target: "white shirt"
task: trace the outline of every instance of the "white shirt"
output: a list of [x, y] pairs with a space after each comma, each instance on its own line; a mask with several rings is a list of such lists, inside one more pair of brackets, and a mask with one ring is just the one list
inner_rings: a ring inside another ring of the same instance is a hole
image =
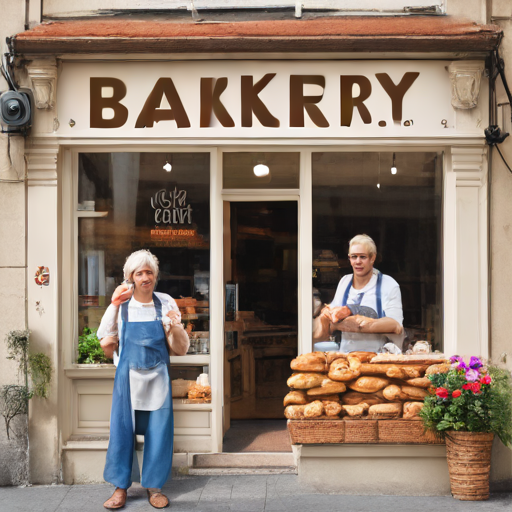
[[[144, 410], [149, 411], [159, 409], [163, 404], [169, 391], [169, 377], [166, 365], [160, 365], [153, 369], [147, 370], [137, 370], [129, 369], [132, 410]], [[96, 335], [100, 339], [108, 336], [118, 336], [122, 326], [121, 308], [110, 304], [102, 319]], [[142, 303], [132, 298], [128, 306], [128, 321], [139, 322], [154, 321], [156, 317], [156, 311], [153, 303]], [[170, 328], [170, 320], [166, 315], [170, 310], [179, 311], [174, 299], [167, 294], [154, 292], [162, 304], [162, 322], [167, 335]], [[114, 352], [114, 363], [117, 367], [122, 350], [120, 346], [119, 355]]]
[[[381, 303], [384, 317], [394, 318], [400, 325], [403, 325], [403, 313], [400, 288], [397, 282], [390, 276], [382, 274], [381, 291]], [[369, 282], [361, 289], [357, 290], [352, 286], [348, 294], [347, 304], [356, 304], [369, 307], [373, 309], [377, 312], [377, 301], [376, 292], [378, 273], [377, 269], [373, 269], [373, 274]], [[350, 274], [344, 276], [339, 282], [335, 296], [330, 307], [342, 307], [344, 294], [354, 275]], [[360, 343], [363, 335], [359, 333], [347, 333], [343, 332], [341, 338], [345, 341], [352, 341]], [[398, 335], [389, 333], [384, 334], [397, 346], [401, 346], [404, 338], [403, 334]], [[369, 342], [372, 342], [378, 346], [378, 341], [383, 339], [381, 334], [365, 334], [364, 339]]]

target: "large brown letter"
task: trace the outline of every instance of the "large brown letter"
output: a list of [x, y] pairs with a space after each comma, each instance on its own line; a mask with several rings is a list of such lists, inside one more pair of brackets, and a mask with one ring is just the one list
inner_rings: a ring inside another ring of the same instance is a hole
[[290, 75], [290, 127], [304, 127], [304, 108], [313, 122], [320, 127], [329, 127], [329, 123], [320, 110], [316, 105], [323, 97], [323, 93], [315, 96], [304, 96], [304, 84], [308, 84], [317, 85], [325, 89], [325, 76], [303, 75]]
[[201, 78], [200, 95], [201, 99], [200, 114], [200, 127], [210, 127], [212, 111], [224, 127], [234, 127], [235, 125], [233, 120], [220, 100], [220, 96], [226, 88], [228, 83], [228, 77], [223, 77], [216, 80], [214, 88], [213, 85], [214, 78]]
[[[352, 119], [354, 106], [357, 108], [362, 119], [365, 124], [371, 123], [372, 119], [369, 111], [363, 102], [371, 95], [371, 84], [368, 78], [360, 75], [352, 76], [342, 76], [340, 78], [341, 111], [341, 126], [350, 126]], [[353, 84], [357, 84], [360, 88], [360, 92], [359, 96], [355, 97], [352, 96]]]
[[395, 85], [387, 73], [377, 73], [376, 77], [379, 81], [386, 92], [390, 96], [392, 104], [392, 117], [395, 122], [401, 123], [402, 117], [403, 98], [405, 94], [412, 85], [419, 75], [419, 72], [406, 72], [399, 84]]
[[[119, 102], [125, 97], [127, 90], [126, 85], [119, 79], [107, 77], [90, 77], [90, 128], [118, 128], [124, 125], [128, 118], [128, 109]], [[103, 119], [103, 108], [112, 108], [115, 116], [111, 119]], [[110, 97], [102, 97], [102, 87], [112, 87], [114, 94]]]
[[252, 127], [252, 113], [256, 116], [262, 125], [268, 127], [280, 127], [280, 121], [271, 114], [258, 95], [277, 74], [267, 74], [253, 86], [253, 76], [241, 76], [241, 109], [242, 127]]
[[[190, 127], [190, 122], [182, 103], [171, 78], [165, 77], [159, 79], [146, 101], [143, 108], [138, 117], [135, 128], [152, 127], [154, 123], [164, 120], [175, 120], [178, 128], [186, 128]], [[164, 94], [172, 109], [160, 109], [161, 101]]]

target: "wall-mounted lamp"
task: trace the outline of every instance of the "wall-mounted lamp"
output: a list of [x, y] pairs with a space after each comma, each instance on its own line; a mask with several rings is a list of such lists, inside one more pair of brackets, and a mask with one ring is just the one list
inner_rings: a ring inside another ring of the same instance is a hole
[[263, 177], [268, 175], [270, 171], [268, 166], [260, 163], [254, 166], [253, 171], [256, 177]]
[[395, 175], [396, 173], [397, 175], [397, 168], [395, 162], [395, 153], [393, 153], [393, 161], [391, 169], [391, 174]]

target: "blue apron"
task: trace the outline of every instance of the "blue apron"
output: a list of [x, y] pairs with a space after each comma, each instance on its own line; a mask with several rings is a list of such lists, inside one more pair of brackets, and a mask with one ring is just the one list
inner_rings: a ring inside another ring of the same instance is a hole
[[128, 301], [121, 305], [122, 329], [120, 340], [120, 357], [115, 376], [111, 410], [110, 437], [103, 478], [117, 487], [125, 489], [129, 488], [133, 480], [138, 480], [138, 466], [135, 454], [135, 431], [145, 434], [143, 468], [141, 485], [147, 488], [161, 488], [167, 480], [172, 467], [173, 441], [173, 419], [171, 381], [169, 376], [169, 390], [167, 398], [161, 408], [155, 411], [136, 411], [144, 423], [141, 430], [141, 425], [134, 425], [135, 414], [132, 410], [129, 373], [130, 370], [151, 369], [161, 365], [167, 365], [169, 375], [169, 356], [166, 337], [162, 322], [162, 304], [154, 293], [153, 298], [156, 314], [155, 320], [146, 322], [129, 322], [128, 317]]
[[[346, 353], [356, 351], [362, 351], [381, 352], [382, 348], [388, 341], [384, 335], [377, 334], [357, 333], [349, 333], [343, 332], [341, 336], [340, 351]], [[382, 282], [382, 273], [378, 270], [376, 289], [376, 317], [381, 318], [386, 317], [385, 313], [382, 309], [382, 296], [381, 292]], [[342, 306], [347, 306], [348, 297], [353, 284], [353, 276], [345, 291], [342, 302]], [[364, 293], [359, 296], [359, 305], [364, 295]]]

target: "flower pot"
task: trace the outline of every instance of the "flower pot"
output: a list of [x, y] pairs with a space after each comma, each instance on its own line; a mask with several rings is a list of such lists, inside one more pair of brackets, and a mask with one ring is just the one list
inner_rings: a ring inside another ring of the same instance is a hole
[[487, 500], [489, 496], [489, 481], [491, 458], [491, 452], [494, 434], [490, 433], [448, 431], [446, 435], [446, 441], [447, 459], [450, 478], [451, 491], [454, 498], [467, 501], [474, 501]]

